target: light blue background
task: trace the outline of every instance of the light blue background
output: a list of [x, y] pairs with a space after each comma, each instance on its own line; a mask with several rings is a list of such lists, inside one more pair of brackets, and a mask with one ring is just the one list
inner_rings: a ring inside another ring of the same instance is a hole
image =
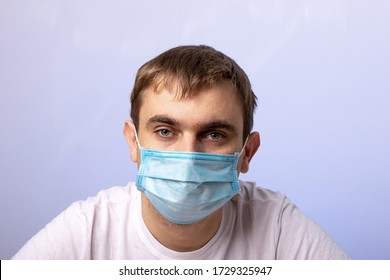
[[335, 0], [311, 1], [307, 0], [215, 1], [108, 1], [56, 0], [52, 1], [0, 0], [0, 162], [1, 182], [0, 213], [0, 259], [8, 259], [34, 234], [72, 202], [97, 193], [100, 189], [116, 185], [123, 185], [136, 177], [136, 166], [130, 162], [128, 148], [122, 136], [123, 121], [128, 118], [129, 106], [128, 100], [136, 70], [145, 62], [168, 48], [184, 44], [209, 44], [231, 56], [245, 69], [259, 98], [259, 106], [255, 119], [255, 129], [261, 131], [262, 145], [245, 179], [256, 181], [259, 185], [285, 193], [308, 215], [320, 224], [351, 257], [357, 259], [390, 259], [390, 151], [390, 96], [390, 2], [386, 0]]

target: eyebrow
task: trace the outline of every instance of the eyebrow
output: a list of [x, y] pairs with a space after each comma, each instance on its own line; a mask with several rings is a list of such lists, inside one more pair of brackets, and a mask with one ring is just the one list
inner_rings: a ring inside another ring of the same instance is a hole
[[[212, 130], [223, 129], [237, 134], [237, 130], [234, 125], [226, 121], [222, 120], [218, 120], [214, 121], [196, 124], [197, 129], [203, 131], [208, 131]], [[180, 126], [180, 121], [177, 120], [166, 115], [155, 115], [148, 120], [146, 125], [151, 126], [157, 124], [164, 124], [172, 126]]]
[[159, 123], [170, 125], [172, 126], [180, 124], [178, 123], [180, 122], [170, 117], [163, 115], [155, 115], [148, 120], [146, 124], [148, 126], [150, 126], [154, 124]]
[[223, 121], [212, 121], [214, 122], [206, 123], [198, 125], [199, 129], [202, 130], [207, 131], [221, 129], [226, 130], [232, 132], [236, 132], [236, 128], [231, 124], [229, 122]]

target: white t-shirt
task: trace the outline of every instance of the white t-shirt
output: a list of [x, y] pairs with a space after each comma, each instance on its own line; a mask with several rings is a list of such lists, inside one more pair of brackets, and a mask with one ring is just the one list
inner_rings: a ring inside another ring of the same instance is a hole
[[348, 259], [348, 257], [321, 228], [306, 216], [282, 194], [265, 189], [257, 187], [252, 183], [240, 182], [242, 190], [224, 206], [222, 221], [218, 231], [206, 245], [196, 251], [188, 252], [176, 252], [165, 247], [161, 244], [151, 235], [143, 221], [141, 214], [141, 194], [133, 183], [129, 183], [127, 187], [115, 187], [99, 192], [97, 196], [89, 198], [85, 201], [75, 202], [40, 231], [15, 255], [12, 259], [135, 259], [139, 260], [154, 259], [309, 259]]

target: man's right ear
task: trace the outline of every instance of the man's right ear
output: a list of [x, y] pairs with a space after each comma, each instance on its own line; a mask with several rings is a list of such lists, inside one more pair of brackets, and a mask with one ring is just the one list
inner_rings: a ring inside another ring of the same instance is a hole
[[130, 120], [126, 120], [124, 126], [123, 133], [127, 143], [130, 150], [130, 157], [133, 162], [138, 163], [139, 155], [139, 150], [138, 145], [136, 139], [136, 134], [135, 136], [136, 131], [134, 123]]

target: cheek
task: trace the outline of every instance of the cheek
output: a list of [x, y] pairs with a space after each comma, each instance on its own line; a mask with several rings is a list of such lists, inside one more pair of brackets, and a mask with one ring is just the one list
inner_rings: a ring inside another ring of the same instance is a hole
[[139, 149], [138, 151], [137, 155], [138, 153], [136, 164], [137, 162], [137, 167], [139, 170], [141, 163], [141, 155]]

